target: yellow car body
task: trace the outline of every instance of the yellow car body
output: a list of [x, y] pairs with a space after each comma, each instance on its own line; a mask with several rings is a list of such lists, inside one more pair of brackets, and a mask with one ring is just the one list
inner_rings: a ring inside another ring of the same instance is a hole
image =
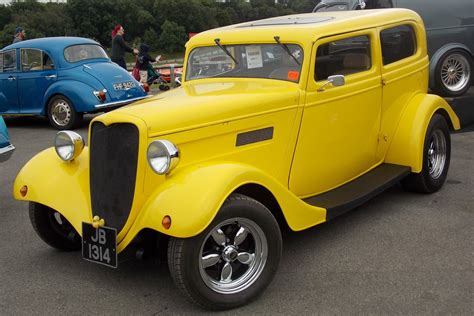
[[[209, 225], [228, 196], [244, 188], [255, 198], [271, 195], [289, 227], [297, 231], [325, 222], [327, 218], [326, 208], [305, 203], [303, 199], [335, 189], [359, 177], [383, 163], [407, 166], [415, 173], [421, 172], [424, 136], [431, 117], [438, 112], [448, 119], [453, 129], [459, 129], [459, 120], [446, 102], [438, 96], [427, 94], [428, 76], [428, 62], [425, 33], [419, 16], [408, 10], [368, 11], [359, 12], [330, 12], [317, 15], [333, 17], [324, 23], [276, 27], [226, 27], [202, 33], [192, 38], [186, 45], [186, 61], [194, 48], [211, 45], [216, 37], [226, 44], [274, 43], [273, 35], [277, 33], [283, 42], [299, 45], [305, 51], [300, 78], [298, 83], [268, 79], [228, 78], [210, 78], [188, 81], [184, 75], [182, 87], [139, 102], [95, 118], [90, 125], [100, 122], [107, 126], [119, 123], [131, 123], [137, 127], [139, 136], [136, 176], [132, 205], [127, 220], [118, 234], [118, 252], [122, 251], [142, 229], [148, 228], [170, 236], [184, 238], [197, 235]], [[60, 212], [81, 234], [81, 222], [91, 222], [95, 214], [91, 206], [89, 149], [84, 150], [80, 156], [71, 162], [62, 162], [56, 155], [54, 148], [50, 148], [40, 153], [25, 165], [15, 181], [13, 192], [16, 199], [40, 203]], [[368, 70], [345, 77], [345, 86], [338, 87], [327, 85], [320, 90], [325, 83], [314, 79], [317, 46], [358, 35], [367, 35], [371, 40], [372, 67]], [[387, 66], [383, 65], [379, 34], [383, 29], [403, 24], [412, 26], [416, 34], [416, 52], [411, 56]], [[157, 175], [147, 163], [146, 148], [155, 139], [166, 139], [176, 144], [180, 152], [180, 164], [167, 175]], [[273, 131], [270, 138], [240, 146], [236, 146], [236, 139], [243, 134], [269, 130]], [[172, 224], [168, 230], [162, 226], [163, 216], [171, 216]], [[29, 192], [24, 197], [19, 191], [25, 185]]]

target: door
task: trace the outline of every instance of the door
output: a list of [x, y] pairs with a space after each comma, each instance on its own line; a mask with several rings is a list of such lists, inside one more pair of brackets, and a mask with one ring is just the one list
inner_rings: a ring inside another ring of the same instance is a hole
[[[290, 176], [290, 189], [301, 198], [311, 196], [337, 187], [368, 171], [378, 163], [376, 156], [381, 115], [382, 87], [378, 52], [375, 48], [379, 42], [376, 30], [366, 30], [322, 39], [316, 42], [313, 48], [312, 57], [313, 62], [310, 71], [312, 75], [308, 80], [305, 106]], [[345, 84], [341, 86], [326, 85], [328, 76], [337, 74], [345, 76]]]
[[38, 49], [21, 49], [20, 53], [21, 59], [21, 70], [18, 74], [18, 84], [20, 113], [31, 114], [38, 114], [42, 112], [44, 103], [43, 99], [46, 91], [51, 84], [57, 80], [57, 72], [54, 64], [48, 54]]
[[0, 113], [19, 113], [19, 107], [17, 93], [17, 65], [16, 50], [11, 50], [0, 53], [0, 64], [1, 68], [0, 75]]

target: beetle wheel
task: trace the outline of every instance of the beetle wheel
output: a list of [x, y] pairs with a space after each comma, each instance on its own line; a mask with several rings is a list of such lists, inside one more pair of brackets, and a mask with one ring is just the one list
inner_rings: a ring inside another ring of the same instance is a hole
[[52, 126], [60, 130], [64, 130], [74, 128], [78, 123], [82, 117], [82, 115], [76, 112], [74, 107], [71, 101], [67, 98], [63, 96], [54, 96], [50, 101], [48, 107], [48, 117]]

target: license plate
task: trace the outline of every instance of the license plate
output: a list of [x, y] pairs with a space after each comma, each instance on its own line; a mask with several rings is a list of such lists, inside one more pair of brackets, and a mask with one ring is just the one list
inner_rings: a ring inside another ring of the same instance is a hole
[[132, 81], [127, 81], [129, 82], [115, 83], [113, 85], [114, 90], [128, 90], [136, 86], [134, 82]]
[[117, 232], [116, 229], [108, 227], [100, 227], [96, 229], [91, 224], [82, 222], [82, 253], [83, 259], [96, 263], [115, 268], [117, 268], [117, 262], [116, 239]]

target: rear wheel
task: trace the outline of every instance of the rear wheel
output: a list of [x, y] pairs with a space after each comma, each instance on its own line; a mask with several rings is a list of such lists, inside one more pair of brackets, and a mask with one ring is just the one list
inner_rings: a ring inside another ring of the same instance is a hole
[[451, 147], [449, 129], [445, 118], [439, 114], [435, 114], [431, 120], [426, 133], [424, 142], [423, 159], [423, 164], [422, 171], [416, 174], [412, 174], [402, 181], [404, 188], [408, 190], [423, 193], [432, 193], [438, 191], [443, 185], [447, 176], [450, 162], [450, 155]]
[[233, 194], [224, 204], [216, 217], [206, 230], [194, 237], [185, 239], [171, 238], [168, 250], [168, 262], [172, 278], [180, 290], [188, 296], [191, 300], [205, 308], [212, 309], [228, 309], [248, 303], [262, 293], [274, 276], [278, 266], [281, 255], [282, 242], [278, 224], [269, 210], [259, 202], [243, 195]]
[[81, 249], [81, 238], [77, 232], [69, 222], [58, 212], [48, 207], [38, 203], [30, 202], [29, 207], [29, 215], [32, 225], [36, 232], [42, 240], [52, 247], [64, 251], [73, 251]]
[[456, 49], [449, 51], [443, 55], [436, 66], [435, 77], [436, 91], [443, 96], [458, 96], [464, 94], [470, 87], [472, 80], [472, 57], [466, 52], [459, 49]]
[[51, 99], [48, 105], [48, 110], [47, 112], [50, 123], [53, 127], [59, 130], [63, 130], [72, 129], [76, 127], [82, 118], [82, 113], [77, 113], [72, 102], [66, 97], [61, 95], [57, 95]]

